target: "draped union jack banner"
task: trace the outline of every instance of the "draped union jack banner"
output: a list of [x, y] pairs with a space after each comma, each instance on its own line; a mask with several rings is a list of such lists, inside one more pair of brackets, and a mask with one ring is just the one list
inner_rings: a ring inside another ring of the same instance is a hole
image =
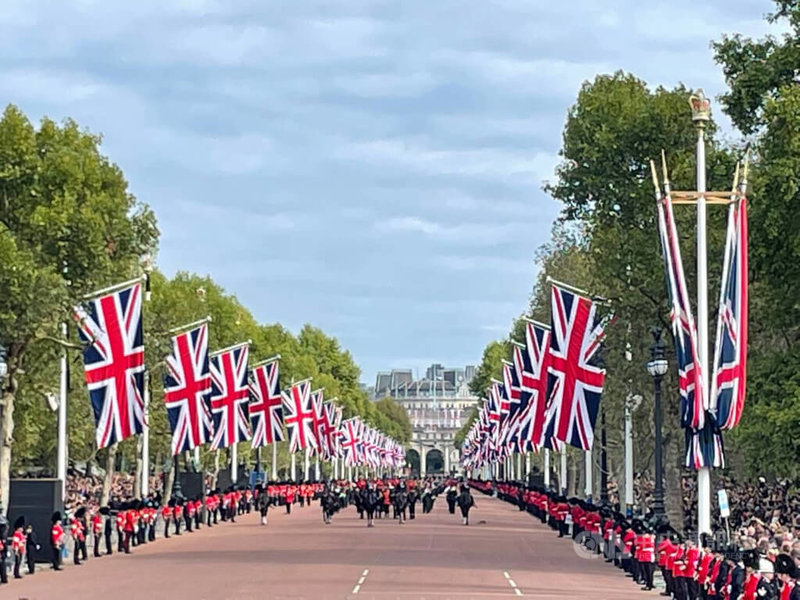
[[738, 424], [742, 414], [745, 398], [748, 322], [748, 230], [746, 198], [742, 197], [737, 206], [733, 204], [730, 209], [725, 258], [719, 310], [711, 398], [711, 411], [715, 413], [717, 425], [723, 430], [730, 430]]
[[722, 444], [715, 421], [706, 418], [708, 403], [705, 394], [705, 378], [699, 358], [697, 332], [690, 304], [670, 195], [668, 187], [665, 195], [660, 196], [657, 204], [660, 235], [669, 296], [671, 304], [670, 318], [676, 346], [681, 404], [681, 426], [685, 429], [686, 443], [685, 466], [697, 469], [708, 466], [721, 466], [723, 461]]
[[124, 289], [92, 300], [85, 306], [75, 306], [75, 317], [80, 338], [86, 345], [83, 352], [85, 376], [96, 424], [96, 439], [98, 448], [104, 448], [142, 432], [145, 423], [144, 410], [144, 349], [142, 327], [142, 309], [141, 284], [137, 283]]
[[605, 371], [594, 364], [604, 332], [604, 323], [597, 315], [595, 303], [558, 285], [552, 285], [552, 315], [548, 375], [548, 395], [550, 399], [547, 417], [547, 435], [583, 450], [590, 450], [593, 442], [594, 430], [604, 383]]
[[249, 400], [248, 371], [249, 344], [245, 343], [212, 355], [210, 361], [210, 368], [212, 384], [210, 403], [215, 429], [212, 444], [213, 449], [225, 448], [235, 443], [251, 439], [246, 411]]
[[213, 422], [208, 404], [208, 396], [211, 390], [211, 379], [209, 369], [208, 346], [208, 329], [206, 324], [172, 337], [173, 351], [166, 359], [166, 370], [164, 376], [165, 403], [172, 434], [172, 455], [192, 449], [210, 441], [213, 429]]
[[279, 361], [275, 359], [252, 369], [249, 387], [251, 400], [248, 408], [253, 432], [252, 447], [257, 448], [283, 440], [283, 414], [279, 380]]
[[291, 453], [308, 448], [316, 448], [316, 443], [313, 427], [314, 421], [314, 413], [311, 400], [310, 387], [310, 381], [306, 380], [292, 385], [289, 391], [282, 394], [283, 398], [284, 421], [289, 437]]

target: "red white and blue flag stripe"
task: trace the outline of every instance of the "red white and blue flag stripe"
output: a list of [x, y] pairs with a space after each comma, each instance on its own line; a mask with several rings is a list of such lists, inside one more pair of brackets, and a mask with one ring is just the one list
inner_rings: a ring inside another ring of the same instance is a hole
[[119, 291], [105, 295], [90, 301], [84, 306], [75, 306], [75, 315], [81, 340], [86, 343], [83, 353], [86, 382], [95, 418], [97, 448], [104, 448], [142, 432], [145, 424], [144, 407], [144, 350], [142, 326], [142, 305], [141, 284], [137, 283]]
[[279, 361], [275, 359], [253, 368], [249, 385], [251, 399], [248, 408], [253, 432], [252, 441], [252, 447], [256, 448], [275, 443], [284, 439], [283, 428], [283, 412], [279, 378]]
[[238, 442], [251, 439], [247, 415], [247, 406], [249, 402], [248, 369], [249, 344], [245, 343], [212, 355], [210, 359], [210, 368], [212, 387], [209, 398], [214, 424], [214, 435], [212, 442], [212, 449], [226, 448]]
[[209, 368], [208, 345], [208, 326], [204, 323], [198, 327], [172, 337], [172, 352], [166, 359], [166, 369], [164, 375], [164, 399], [172, 434], [171, 446], [173, 455], [198, 447], [210, 441], [214, 425], [209, 408], [209, 396], [211, 389], [211, 378]]

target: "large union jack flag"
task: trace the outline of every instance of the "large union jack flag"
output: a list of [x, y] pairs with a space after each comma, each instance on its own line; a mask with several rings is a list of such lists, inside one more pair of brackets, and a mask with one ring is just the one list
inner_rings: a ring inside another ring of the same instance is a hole
[[312, 426], [315, 440], [314, 449], [320, 456], [324, 457], [328, 456], [327, 439], [325, 435], [325, 419], [326, 417], [324, 407], [324, 390], [321, 389], [311, 392], [311, 403], [313, 411], [313, 419]]
[[256, 448], [284, 440], [282, 401], [279, 380], [279, 361], [275, 359], [252, 369], [249, 385], [251, 401], [248, 407], [253, 432], [252, 447]]
[[737, 206], [733, 203], [730, 209], [717, 329], [713, 383], [711, 395], [711, 411], [716, 414], [716, 424], [723, 430], [730, 430], [738, 424], [744, 407], [745, 399], [748, 323], [748, 229], [746, 200], [743, 196]]
[[210, 367], [212, 386], [210, 397], [210, 404], [215, 426], [212, 444], [213, 449], [226, 448], [237, 442], [249, 440], [251, 436], [246, 413], [249, 400], [248, 371], [249, 344], [245, 343], [211, 356]]
[[141, 285], [137, 283], [122, 290], [94, 299], [85, 306], [75, 306], [75, 315], [81, 340], [86, 343], [83, 353], [85, 376], [96, 423], [96, 439], [98, 448], [104, 448], [143, 431], [145, 421], [144, 412], [144, 349], [142, 327], [142, 308]]
[[213, 422], [208, 404], [208, 396], [211, 390], [211, 379], [209, 369], [208, 346], [208, 328], [206, 324], [172, 337], [173, 351], [166, 359], [164, 379], [165, 404], [172, 433], [172, 455], [192, 449], [210, 441], [213, 429]]
[[357, 466], [359, 463], [358, 449], [360, 442], [360, 422], [356, 417], [343, 421], [340, 431], [341, 448], [346, 466]]
[[289, 391], [282, 394], [283, 398], [284, 420], [289, 437], [291, 453], [308, 448], [317, 448], [314, 430], [314, 412], [311, 400], [310, 381], [306, 380], [292, 385]]
[[604, 383], [605, 371], [595, 364], [604, 332], [604, 322], [598, 317], [595, 303], [558, 285], [552, 285], [552, 315], [548, 375], [548, 395], [547, 428], [546, 435], [583, 450], [591, 450], [593, 441], [594, 429]]

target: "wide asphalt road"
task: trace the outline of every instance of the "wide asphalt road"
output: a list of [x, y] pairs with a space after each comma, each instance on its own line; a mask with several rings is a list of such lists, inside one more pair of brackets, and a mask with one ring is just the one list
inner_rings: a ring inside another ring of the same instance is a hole
[[596, 559], [581, 557], [568, 540], [560, 539], [527, 514], [497, 500], [477, 494], [471, 525], [462, 527], [459, 516], [449, 515], [443, 498], [438, 499], [432, 514], [422, 515], [402, 526], [392, 520], [376, 521], [376, 526], [369, 530], [352, 507], [334, 517], [332, 525], [324, 526], [318, 504], [302, 509], [295, 505], [290, 516], [282, 510], [271, 511], [268, 526], [260, 526], [257, 513], [240, 517], [235, 524], [224, 524], [134, 548], [132, 554], [95, 558], [78, 567], [67, 564], [63, 572], [53, 572], [47, 566], [35, 574], [0, 587], [0, 598], [39, 600], [153, 600], [350, 599], [354, 600], [504, 598], [627, 600], [658, 597], [657, 592], [643, 592], [616, 569]]

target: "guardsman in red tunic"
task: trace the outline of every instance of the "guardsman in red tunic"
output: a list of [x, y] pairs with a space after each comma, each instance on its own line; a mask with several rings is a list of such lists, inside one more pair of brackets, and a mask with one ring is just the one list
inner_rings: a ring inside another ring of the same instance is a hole
[[93, 542], [93, 557], [100, 557], [100, 545], [101, 541], [103, 520], [99, 513], [96, 509], [91, 512], [90, 523]]
[[291, 507], [294, 502], [295, 498], [295, 485], [287, 485], [284, 498], [285, 498], [286, 508], [286, 513], [289, 514], [291, 513]]
[[780, 600], [800, 600], [800, 589], [797, 585], [798, 570], [792, 557], [787, 554], [780, 554], [776, 557], [775, 564], [775, 570], [777, 577], [781, 584], [780, 593]]
[[124, 551], [126, 554], [130, 553], [131, 541], [132, 538], [137, 531], [138, 513], [135, 509], [133, 504], [129, 504], [126, 508], [124, 515]]
[[167, 504], [162, 506], [161, 513], [162, 519], [164, 523], [164, 537], [169, 539], [170, 535], [169, 530], [170, 521], [172, 517], [175, 500], [171, 499]]
[[641, 542], [642, 545], [639, 551], [639, 558], [643, 581], [644, 585], [643, 590], [654, 590], [655, 551], [655, 536], [651, 531], [647, 531], [642, 535]]
[[174, 504], [173, 513], [173, 519], [175, 527], [175, 535], [181, 535], [180, 529], [180, 525], [182, 520], [183, 510], [182, 502], [180, 499], [176, 499]]
[[117, 552], [124, 552], [124, 538], [125, 516], [125, 509], [126, 505], [123, 504], [118, 507], [115, 519], [115, 523], [117, 534]]
[[210, 494], [205, 497], [206, 523], [210, 528], [212, 525], [212, 519], [214, 511], [214, 502], [216, 497], [212, 494]]
[[61, 512], [55, 512], [51, 518], [52, 525], [50, 534], [51, 554], [53, 569], [57, 571], [61, 569], [60, 563], [61, 559], [61, 550], [65, 542], [65, 533], [63, 528], [61, 525]]
[[[73, 561], [76, 566], [82, 564], [80, 559], [81, 549], [81, 545], [85, 540], [85, 531], [81, 520], [76, 512], [70, 519], [70, 534], [73, 539]], [[81, 510], [86, 510], [82, 508]]]
[[195, 514], [196, 509], [195, 508], [194, 501], [191, 499], [186, 502], [185, 507], [185, 512], [186, 532], [193, 532], [193, 525]]
[[[14, 558], [14, 579], [21, 579], [20, 568], [26, 554], [26, 544], [25, 521], [24, 516], [20, 516], [16, 521], [14, 525], [14, 530], [11, 547]], [[5, 570], [5, 565], [2, 566], [3, 570]]]

